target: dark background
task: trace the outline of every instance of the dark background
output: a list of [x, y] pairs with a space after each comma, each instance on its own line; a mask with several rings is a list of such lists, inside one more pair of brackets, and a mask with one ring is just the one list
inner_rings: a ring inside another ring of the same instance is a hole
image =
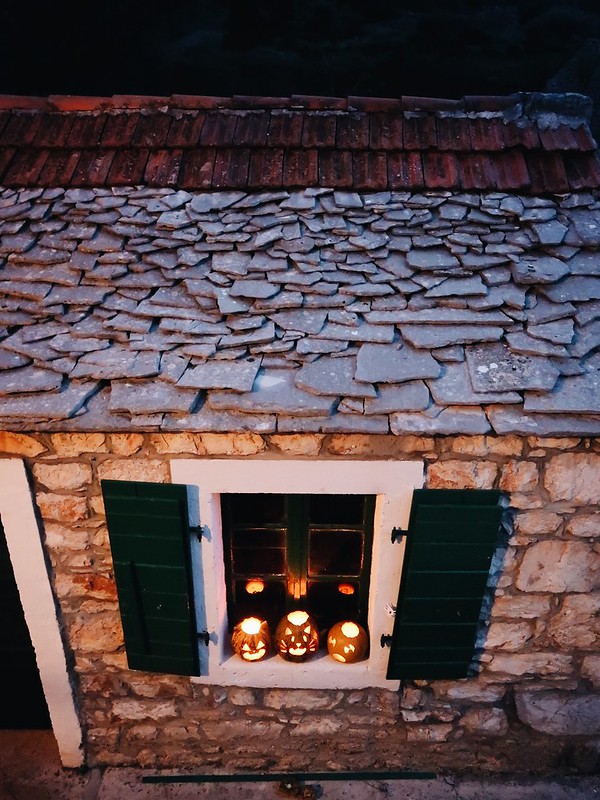
[[593, 95], [600, 91], [600, 0], [493, 2], [485, 0], [417, 0], [408, 3], [401, 0], [176, 0], [133, 2], [127, 0], [22, 2], [3, 4], [0, 10], [0, 93], [36, 95], [61, 94], [115, 95], [120, 94], [288, 95], [293, 94], [460, 97], [465, 94], [504, 94], [520, 91], [573, 91]]

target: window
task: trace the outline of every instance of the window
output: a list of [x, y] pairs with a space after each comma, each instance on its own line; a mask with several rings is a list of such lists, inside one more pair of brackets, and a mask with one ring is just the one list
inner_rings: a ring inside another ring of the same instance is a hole
[[[482, 600], [488, 583], [490, 563], [500, 539], [500, 492], [493, 490], [420, 489], [424, 472], [420, 463], [383, 461], [189, 460], [171, 461], [172, 485], [108, 481], [102, 483], [129, 668], [194, 675], [197, 682], [260, 687], [347, 688], [382, 686], [394, 689], [393, 680], [467, 677], [472, 673]], [[262, 602], [273, 630], [279, 614], [309, 603], [323, 633], [342, 610], [366, 625], [372, 643], [366, 660], [343, 664], [330, 657], [323, 646], [308, 660], [290, 664], [278, 655], [246, 662], [232, 652], [230, 635], [238, 617]]]
[[[210, 646], [200, 646], [201, 667], [198, 682], [261, 687], [356, 688], [371, 686], [394, 687], [394, 682], [385, 678], [390, 650], [379, 646], [381, 636], [391, 634], [394, 620], [392, 608], [397, 602], [404, 543], [392, 543], [391, 529], [408, 524], [413, 489], [423, 484], [423, 464], [419, 462], [370, 461], [212, 459], [208, 460], [178, 459], [171, 462], [172, 482], [189, 486], [191, 523], [202, 527], [202, 538], [192, 541], [192, 565], [198, 629], [210, 632]], [[292, 665], [277, 656], [248, 665], [230, 652], [230, 633], [236, 611], [234, 581], [261, 577], [281, 586], [271, 590], [283, 605], [294, 602], [283, 576], [266, 572], [252, 574], [260, 564], [260, 558], [238, 574], [235, 560], [230, 568], [225, 566], [231, 557], [228, 548], [236, 530], [226, 530], [233, 520], [240, 528], [250, 521], [255, 522], [258, 514], [266, 531], [282, 530], [279, 540], [270, 540], [280, 552], [270, 564], [280, 570], [289, 568], [282, 555], [283, 539], [289, 540], [288, 528], [303, 530], [307, 554], [292, 556], [292, 567], [305, 571], [297, 579], [306, 581], [306, 595], [332, 594], [332, 586], [347, 582], [359, 587], [357, 617], [366, 623], [371, 643], [368, 659], [354, 664], [340, 664], [329, 657], [324, 647], [309, 661]], [[334, 549], [344, 538], [343, 559], [334, 566]], [[244, 511], [231, 516], [232, 498]], [[338, 530], [331, 540], [325, 539], [327, 532]], [[357, 569], [359, 548], [362, 556], [361, 569]]]
[[368, 597], [375, 497], [363, 495], [222, 494], [221, 501], [229, 630], [245, 617], [256, 616], [267, 620], [273, 631], [284, 614], [297, 609], [306, 610], [315, 620], [322, 635], [337, 621], [352, 620], [367, 626]]

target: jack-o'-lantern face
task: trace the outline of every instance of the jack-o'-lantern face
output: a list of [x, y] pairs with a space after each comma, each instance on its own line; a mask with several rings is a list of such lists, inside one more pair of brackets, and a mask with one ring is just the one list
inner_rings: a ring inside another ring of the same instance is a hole
[[329, 655], [334, 659], [342, 663], [352, 663], [360, 660], [365, 656], [368, 646], [368, 637], [366, 631], [358, 623], [351, 621], [343, 621], [335, 624], [329, 631], [327, 639], [327, 647]]
[[266, 656], [270, 649], [271, 643], [269, 629], [266, 621], [254, 617], [250, 617], [243, 620], [237, 625], [234, 628], [231, 639], [232, 648], [236, 654], [246, 661], [250, 662], [259, 660]]
[[319, 636], [317, 627], [313, 618], [305, 611], [295, 611], [286, 615], [280, 622], [277, 627], [275, 636], [278, 653], [286, 660], [300, 662], [309, 658], [317, 651], [319, 644]]

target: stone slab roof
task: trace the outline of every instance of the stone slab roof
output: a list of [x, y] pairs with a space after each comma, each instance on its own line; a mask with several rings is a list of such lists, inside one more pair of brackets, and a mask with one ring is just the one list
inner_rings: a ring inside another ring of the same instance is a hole
[[323, 186], [357, 191], [494, 190], [540, 195], [585, 190], [599, 185], [600, 170], [588, 122], [592, 108], [589, 98], [574, 94], [521, 93], [504, 97], [465, 97], [459, 100], [423, 98], [331, 98], [296, 96], [284, 98], [235, 97], [227, 98], [177, 96], [167, 97], [0, 97], [0, 184], [9, 187], [91, 187], [142, 186], [188, 190], [273, 190]]

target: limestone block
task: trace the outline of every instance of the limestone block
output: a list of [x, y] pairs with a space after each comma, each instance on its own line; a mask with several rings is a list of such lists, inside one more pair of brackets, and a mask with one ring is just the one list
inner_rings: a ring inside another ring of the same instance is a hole
[[577, 505], [595, 504], [600, 496], [600, 455], [589, 453], [564, 453], [551, 458], [546, 468], [544, 484], [551, 501], [568, 501]]
[[499, 437], [487, 437], [490, 452], [498, 455], [517, 456], [521, 454], [523, 449], [523, 441], [521, 437], [514, 435], [507, 435]]
[[248, 707], [254, 706], [256, 702], [255, 692], [250, 689], [238, 687], [232, 687], [228, 692], [228, 700], [234, 705]]
[[292, 434], [287, 435], [270, 435], [269, 442], [280, 451], [288, 455], [303, 456], [318, 456], [320, 452], [325, 437], [321, 434], [310, 434], [306, 435]]
[[373, 438], [367, 434], [363, 435], [357, 434], [333, 434], [328, 444], [327, 450], [331, 453], [339, 455], [371, 455], [373, 452]]
[[148, 719], [156, 721], [172, 718], [178, 716], [178, 710], [175, 701], [165, 701], [157, 702], [155, 699], [149, 700], [118, 699], [113, 702], [112, 709], [114, 716], [124, 720], [137, 720]]
[[75, 522], [88, 518], [87, 498], [83, 497], [42, 492], [36, 495], [36, 501], [43, 519], [55, 520], [61, 522]]
[[562, 523], [562, 517], [558, 514], [542, 510], [535, 510], [517, 514], [515, 518], [515, 529], [518, 534], [533, 536], [552, 533], [556, 532]]
[[552, 692], [531, 692], [516, 690], [516, 704], [518, 716], [523, 723], [542, 733], [559, 736], [570, 735], [600, 735], [600, 694], [577, 695], [572, 693], [556, 691]]
[[521, 619], [536, 619], [543, 618], [549, 612], [551, 605], [551, 598], [547, 595], [525, 595], [517, 594], [515, 595], [496, 596], [492, 610], [492, 617], [499, 617]]
[[265, 706], [269, 708], [284, 709], [299, 709], [308, 711], [323, 710], [329, 710], [334, 708], [339, 705], [344, 696], [342, 692], [335, 693], [300, 690], [293, 691], [273, 689], [265, 692], [263, 700]]
[[100, 480], [106, 479], [165, 483], [169, 480], [168, 462], [155, 459], [109, 459], [98, 464], [98, 476]]
[[33, 466], [33, 472], [36, 479], [46, 487], [53, 491], [57, 491], [76, 490], [92, 482], [92, 470], [90, 466], [86, 464], [74, 463], [65, 463], [61, 464], [38, 462]]
[[0, 452], [18, 455], [33, 457], [47, 451], [47, 447], [32, 436], [4, 431], [0, 431]]
[[122, 631], [117, 614], [106, 612], [104, 613], [82, 615], [70, 629], [70, 641], [74, 649], [81, 651], [86, 654], [93, 653], [115, 652], [122, 644]]
[[452, 732], [453, 728], [452, 724], [439, 724], [433, 725], [408, 726], [406, 733], [408, 742], [443, 742], [448, 740]]
[[77, 551], [85, 549], [88, 544], [88, 531], [85, 529], [72, 529], [60, 524], [48, 522], [44, 526], [44, 536], [47, 547], [52, 548], [71, 549]]
[[494, 622], [489, 628], [485, 640], [485, 648], [512, 650], [518, 650], [532, 637], [532, 632], [530, 624], [526, 622], [516, 623], [512, 623]]
[[509, 727], [506, 715], [502, 709], [498, 708], [490, 708], [488, 709], [473, 709], [467, 712], [462, 718], [460, 724], [471, 733], [484, 736], [488, 735], [497, 736], [505, 735], [508, 731]]
[[518, 589], [528, 592], [588, 592], [600, 587], [600, 555], [587, 543], [576, 541], [542, 541], [527, 547], [517, 575], [516, 585]]
[[436, 697], [445, 697], [452, 700], [466, 700], [474, 702], [491, 703], [497, 703], [502, 699], [505, 693], [505, 686], [488, 685], [470, 678], [463, 681], [455, 681], [449, 682], [437, 681], [432, 685], [435, 693]]
[[465, 488], [474, 489], [491, 488], [494, 484], [499, 467], [493, 462], [487, 461], [464, 461], [452, 460], [450, 461], [438, 462], [429, 466], [427, 477], [427, 488], [451, 488], [458, 489]]
[[341, 718], [335, 717], [313, 717], [315, 718], [302, 719], [290, 732], [290, 736], [297, 737], [321, 736], [325, 737], [332, 736], [347, 726], [347, 722]]
[[600, 687], [600, 655], [589, 655], [583, 659], [581, 672], [583, 677], [591, 681], [594, 687]]
[[111, 434], [109, 438], [110, 442], [110, 451], [118, 455], [131, 455], [139, 451], [143, 445], [144, 439], [143, 435], [134, 433], [129, 434], [125, 433], [118, 434]]
[[546, 437], [539, 437], [531, 436], [527, 438], [527, 442], [531, 448], [539, 448], [550, 449], [567, 450], [576, 447], [582, 439], [573, 437], [556, 438]]
[[534, 491], [538, 483], [538, 466], [533, 462], [512, 460], [502, 468], [500, 480], [500, 488], [504, 491], [525, 493]]
[[593, 649], [599, 641], [600, 631], [600, 593], [579, 595], [569, 595], [564, 598], [560, 611], [551, 618], [548, 629], [550, 635], [559, 648], [564, 650], [579, 649]]
[[176, 434], [154, 434], [150, 436], [150, 443], [159, 454], [172, 453], [176, 454], [185, 453], [189, 453], [197, 455], [204, 455], [206, 451], [201, 442], [198, 436], [192, 433], [180, 433]]
[[479, 456], [488, 455], [489, 451], [489, 444], [488, 446], [489, 437], [481, 435], [473, 436], [456, 436], [448, 441], [449, 448], [454, 452], [466, 455]]
[[212, 455], [231, 455], [233, 456], [252, 455], [262, 452], [266, 448], [266, 444], [263, 438], [258, 434], [248, 433], [232, 434], [204, 433], [199, 436], [202, 445], [205, 449], [207, 454]]
[[85, 596], [102, 600], [117, 600], [117, 594], [115, 580], [104, 575], [92, 573], [86, 574], [75, 574], [73, 577], [73, 586], [82, 586], [85, 590]]
[[495, 654], [485, 669], [492, 672], [515, 676], [531, 675], [544, 676], [570, 675], [572, 671], [572, 658], [567, 655], [552, 653], [508, 654]]
[[105, 435], [100, 433], [79, 434], [61, 433], [51, 434], [51, 442], [57, 455], [68, 457], [77, 456], [84, 452], [107, 452], [106, 439]]
[[600, 513], [577, 516], [570, 520], [566, 526], [565, 530], [567, 534], [579, 537], [596, 537], [600, 536]]

